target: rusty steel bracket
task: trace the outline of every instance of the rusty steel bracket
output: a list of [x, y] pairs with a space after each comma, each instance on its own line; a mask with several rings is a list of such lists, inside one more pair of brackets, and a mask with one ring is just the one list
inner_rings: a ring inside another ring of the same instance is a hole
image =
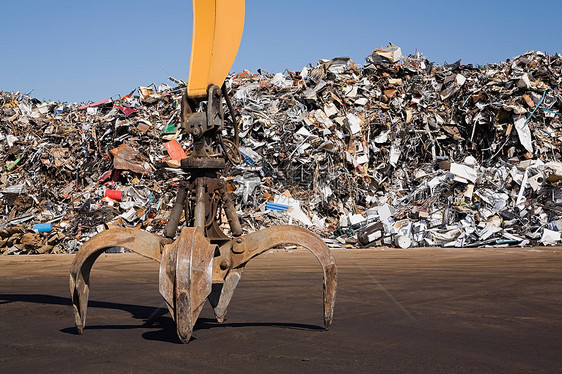
[[[324, 325], [327, 330], [332, 323], [337, 283], [337, 270], [335, 261], [330, 250], [320, 237], [303, 228], [287, 225], [268, 228], [244, 235], [236, 210], [220, 174], [227, 157], [225, 148], [222, 154], [209, 156], [209, 151], [219, 149], [214, 145], [225, 140], [218, 139], [219, 129], [223, 128], [224, 116], [222, 109], [223, 92], [215, 86], [209, 86], [207, 112], [195, 117], [195, 124], [183, 124], [183, 128], [195, 137], [193, 157], [181, 165], [189, 172], [190, 177], [181, 184], [163, 237], [136, 229], [126, 228], [111, 229], [98, 234], [85, 243], [75, 256], [70, 273], [70, 287], [75, 317], [75, 324], [79, 334], [84, 332], [89, 291], [89, 275], [95, 260], [106, 250], [113, 247], [121, 247], [143, 256], [160, 262], [159, 289], [176, 324], [177, 334], [182, 343], [189, 342], [196, 322], [206, 300], [212, 305], [217, 321], [222, 323], [245, 266], [251, 259], [274, 247], [293, 244], [303, 247], [313, 253], [323, 267], [323, 297]], [[221, 228], [221, 215], [226, 217], [230, 230], [225, 233]], [[237, 142], [231, 142], [230, 148], [231, 155], [237, 152]], [[185, 223], [176, 237], [182, 213]], [[192, 100], [184, 99], [181, 105], [192, 105]], [[207, 121], [202, 123], [201, 118], [206, 115]], [[192, 108], [181, 111], [192, 113]]]

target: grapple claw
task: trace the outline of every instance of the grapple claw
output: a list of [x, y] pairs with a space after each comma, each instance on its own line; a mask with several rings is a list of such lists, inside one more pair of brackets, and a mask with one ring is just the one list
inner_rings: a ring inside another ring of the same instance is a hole
[[121, 247], [153, 260], [160, 261], [162, 247], [171, 240], [157, 235], [135, 229], [127, 228], [119, 228], [104, 231], [91, 238], [77, 253], [72, 264], [70, 274], [70, 288], [75, 315], [75, 323], [78, 333], [82, 335], [85, 325], [86, 315], [89, 292], [89, 277], [92, 266], [98, 257], [106, 250], [113, 247]]
[[227, 312], [227, 308], [231, 300], [235, 290], [240, 280], [243, 271], [243, 267], [238, 268], [230, 270], [225, 279], [224, 283], [220, 284], [219, 288], [216, 292], [217, 294], [213, 297], [209, 296], [209, 302], [213, 308], [214, 312], [216, 318], [219, 323], [223, 323]]
[[194, 326], [206, 299], [211, 292], [212, 286], [212, 280], [213, 258], [216, 246], [211, 244], [198, 227], [183, 227], [179, 237], [171, 244], [166, 245], [163, 250], [160, 266], [159, 289], [167, 304], [168, 308], [176, 323], [178, 336], [182, 342], [186, 343], [190, 340]]
[[251, 257], [254, 257], [276, 246], [281, 245], [294, 244], [302, 246], [314, 254], [322, 266], [323, 272], [323, 300], [324, 322], [325, 328], [328, 329], [332, 323], [337, 284], [337, 269], [335, 260], [330, 250], [321, 238], [315, 234], [301, 227], [286, 225], [267, 228], [247, 235], [245, 239], [248, 243], [250, 250]]
[[[185, 225], [176, 241], [134, 229], [116, 229], [104, 231], [88, 241], [76, 255], [70, 274], [70, 285], [77, 329], [80, 335], [84, 330], [89, 290], [89, 276], [92, 265], [101, 253], [111, 247], [123, 247], [148, 258], [160, 261], [159, 289], [176, 324], [178, 337], [184, 343], [189, 342], [196, 322], [206, 299], [211, 303], [218, 321], [223, 321], [245, 265], [250, 259], [278, 245], [295, 244], [305, 247], [315, 255], [323, 269], [323, 296], [324, 324], [326, 329], [332, 324], [337, 282], [337, 271], [335, 261], [330, 251], [321, 238], [307, 230], [296, 226], [279, 226], [244, 235], [237, 211], [223, 177], [226, 160], [236, 164], [241, 158], [231, 156], [239, 153], [239, 133], [237, 115], [228, 97], [224, 78], [235, 56], [243, 26], [244, 0], [194, 1], [194, 36], [189, 84], [183, 91], [181, 106], [181, 128], [194, 140], [190, 157], [182, 159], [181, 166], [188, 177], [183, 181], [165, 231], [166, 236], [173, 237], [183, 216]], [[233, 127], [234, 140], [223, 139], [227, 124]], [[225, 217], [230, 229], [227, 235], [221, 227], [226, 222], [221, 218]], [[229, 109], [226, 113], [223, 107], [223, 99]]]
[[249, 260], [276, 246], [294, 244], [302, 246], [314, 254], [322, 266], [323, 272], [323, 297], [324, 325], [327, 330], [332, 323], [337, 283], [337, 269], [335, 261], [330, 250], [321, 238], [315, 234], [301, 227], [289, 225], [283, 225], [268, 228], [234, 239], [224, 246], [232, 246], [232, 269], [226, 278], [217, 307], [215, 307], [215, 314], [219, 322], [223, 319], [229, 302], [240, 278], [242, 269]]

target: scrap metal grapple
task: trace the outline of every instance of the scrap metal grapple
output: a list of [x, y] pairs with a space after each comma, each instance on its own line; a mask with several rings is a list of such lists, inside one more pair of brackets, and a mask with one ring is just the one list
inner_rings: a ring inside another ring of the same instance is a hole
[[[324, 324], [327, 330], [332, 322], [337, 282], [337, 268], [332, 254], [321, 238], [304, 228], [288, 225], [272, 227], [244, 235], [234, 204], [229, 195], [222, 173], [227, 161], [237, 165], [243, 159], [238, 148], [239, 141], [236, 114], [230, 102], [224, 81], [237, 53], [242, 34], [244, 19], [244, 0], [193, 0], [193, 36], [189, 79], [182, 98], [181, 113], [182, 129], [193, 138], [193, 153], [181, 161], [181, 166], [186, 172], [187, 178], [181, 183], [163, 236], [131, 228], [119, 228], [106, 230], [91, 238], [76, 254], [70, 273], [70, 286], [77, 330], [80, 334], [84, 332], [89, 291], [89, 277], [92, 266], [98, 257], [109, 248], [120, 247], [160, 262], [159, 289], [176, 324], [178, 337], [184, 343], [189, 342], [195, 323], [207, 299], [214, 310], [217, 321], [223, 322], [231, 299], [248, 261], [276, 246], [294, 244], [304, 247], [314, 254], [322, 266], [324, 287], [323, 293]], [[227, 129], [232, 129], [233, 139], [226, 138]], [[178, 227], [183, 215], [184, 226]]]

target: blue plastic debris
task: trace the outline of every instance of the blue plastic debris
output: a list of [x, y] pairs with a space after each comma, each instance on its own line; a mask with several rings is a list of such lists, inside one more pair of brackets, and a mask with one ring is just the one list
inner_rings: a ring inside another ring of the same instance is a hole
[[52, 228], [52, 224], [51, 222], [47, 222], [47, 223], [34, 224], [33, 226], [33, 230], [40, 233], [45, 232], [51, 232]]
[[244, 159], [244, 160], [248, 165], [252, 166], [256, 165], [255, 164], [254, 160], [253, 160], [247, 155], [242, 152], [240, 152], [242, 155]]
[[266, 210], [268, 211], [272, 211], [281, 212], [286, 210], [290, 207], [288, 205], [266, 202]]

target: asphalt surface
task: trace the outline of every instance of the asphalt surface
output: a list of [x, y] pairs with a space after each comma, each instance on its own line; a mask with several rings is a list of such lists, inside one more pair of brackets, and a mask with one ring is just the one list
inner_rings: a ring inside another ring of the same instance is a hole
[[334, 250], [339, 272], [339, 278], [334, 323], [329, 332], [322, 329], [322, 283], [321, 268], [312, 255], [301, 251], [267, 253], [249, 262], [232, 302], [224, 325], [214, 322], [211, 307], [205, 307], [195, 328], [192, 341], [186, 345], [180, 344], [175, 334], [175, 326], [158, 292], [158, 264], [132, 254], [102, 255], [93, 267], [87, 325], [83, 336], [76, 335], [69, 295], [68, 276], [72, 255], [0, 256], [0, 373], [35, 372], [85, 372], [89, 373], [132, 372], [311, 372], [531, 373], [562, 373], [562, 248], [538, 249], [472, 249]]

